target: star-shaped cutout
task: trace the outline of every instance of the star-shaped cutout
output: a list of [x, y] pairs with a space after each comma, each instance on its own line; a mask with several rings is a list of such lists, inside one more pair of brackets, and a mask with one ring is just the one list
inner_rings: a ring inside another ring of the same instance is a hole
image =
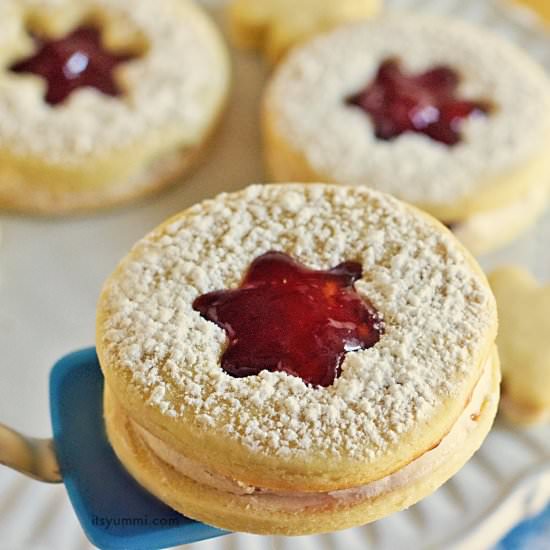
[[103, 46], [100, 32], [97, 28], [90, 26], [82, 26], [63, 38], [50, 40], [34, 36], [37, 47], [36, 53], [31, 56], [16, 63], [10, 67], [11, 71], [18, 73], [31, 73], [42, 77], [47, 82], [46, 102], [54, 106], [62, 102], [74, 91], [83, 87], [93, 87], [105, 94], [113, 96], [120, 96], [121, 92], [114, 78], [114, 69], [120, 64], [128, 61], [136, 57], [129, 54], [117, 54], [106, 50]]
[[327, 271], [310, 270], [284, 253], [271, 251], [260, 256], [253, 261], [239, 289], [217, 291], [202, 295], [194, 301], [193, 306], [204, 318], [215, 323], [226, 331], [228, 344], [221, 361], [222, 368], [233, 377], [244, 377], [257, 374], [262, 370], [281, 371], [302, 378], [306, 383], [325, 387], [331, 385], [340, 373], [340, 366], [346, 352], [369, 348], [378, 341], [383, 331], [383, 323], [372, 305], [360, 297], [353, 288], [353, 283], [362, 275], [362, 266], [356, 262], [344, 262]]
[[439, 66], [417, 75], [410, 75], [402, 72], [398, 61], [390, 59], [382, 63], [373, 82], [361, 91], [347, 99], [348, 104], [358, 106], [370, 115], [374, 124], [376, 137], [383, 140], [391, 140], [405, 132], [420, 132], [451, 147], [461, 141], [460, 128], [463, 120], [470, 116], [476, 116], [488, 114], [491, 108], [487, 101], [473, 101], [456, 98], [459, 81], [459, 74], [449, 67]]

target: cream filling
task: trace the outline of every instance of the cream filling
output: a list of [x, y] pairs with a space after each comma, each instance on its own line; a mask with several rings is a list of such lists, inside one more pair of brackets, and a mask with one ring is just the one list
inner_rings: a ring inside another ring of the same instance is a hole
[[250, 485], [210, 471], [201, 464], [183, 455], [133, 421], [133, 426], [153, 453], [180, 473], [197, 482], [221, 491], [239, 495], [252, 495], [275, 498], [285, 504], [315, 505], [327, 499], [345, 501], [372, 498], [410, 484], [430, 474], [462, 448], [470, 432], [475, 429], [484, 404], [490, 398], [492, 391], [492, 370], [493, 360], [492, 356], [484, 365], [482, 374], [472, 393], [470, 401], [448, 433], [436, 447], [417, 458], [399, 470], [381, 479], [357, 487], [327, 492], [312, 493], [285, 491], [276, 491]]
[[472, 252], [477, 253], [484, 252], [491, 248], [500, 246], [510, 239], [525, 227], [532, 223], [537, 216], [546, 208], [549, 186], [545, 184], [540, 184], [535, 186], [520, 198], [505, 206], [476, 214], [458, 223], [453, 232], [459, 240], [465, 244]]

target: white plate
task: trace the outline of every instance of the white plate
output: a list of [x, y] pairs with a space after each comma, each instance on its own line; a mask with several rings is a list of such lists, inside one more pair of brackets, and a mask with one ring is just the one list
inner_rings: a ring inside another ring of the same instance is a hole
[[[0, 420], [24, 431], [43, 437], [50, 434], [47, 394], [49, 369], [55, 360], [67, 352], [93, 343], [95, 303], [103, 280], [137, 239], [170, 215], [199, 200], [225, 190], [233, 190], [263, 178], [259, 152], [258, 107], [265, 71], [257, 55], [236, 53], [233, 99], [225, 122], [205, 164], [188, 182], [148, 202], [93, 217], [63, 220], [29, 219], [5, 216], [0, 220], [3, 234], [0, 255], [0, 347], [3, 357], [0, 366]], [[530, 431], [515, 431], [498, 424], [474, 459], [463, 470], [435, 494], [406, 511], [372, 525], [330, 535], [292, 539], [264, 537], [237, 534], [190, 546], [197, 550], [263, 549], [274, 550], [346, 548], [350, 550], [453, 548], [487, 548], [518, 520], [543, 507], [550, 497], [550, 426]], [[72, 550], [88, 547], [62, 489], [31, 482], [0, 467], [0, 548], [5, 550], [32, 549]], [[506, 9], [496, 0], [386, 0], [391, 8], [409, 8], [458, 15], [488, 26], [523, 45], [550, 69], [550, 40], [523, 11]], [[508, 261], [529, 266], [541, 279], [550, 280], [550, 214], [519, 241], [482, 261], [486, 269]]]

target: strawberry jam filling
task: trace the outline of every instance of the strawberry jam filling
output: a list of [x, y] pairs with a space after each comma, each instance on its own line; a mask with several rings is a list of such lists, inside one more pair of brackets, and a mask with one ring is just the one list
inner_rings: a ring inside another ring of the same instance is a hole
[[257, 374], [262, 370], [281, 371], [301, 378], [307, 383], [317, 386], [330, 386], [339, 375], [345, 352], [369, 348], [377, 343], [383, 331], [383, 324], [373, 306], [356, 293], [353, 283], [362, 276], [362, 265], [353, 261], [344, 262], [329, 270], [321, 271], [308, 269], [284, 253], [271, 251], [260, 256], [252, 262], [239, 288], [212, 292], [199, 296], [192, 305], [204, 318], [215, 323], [226, 331], [228, 343], [221, 361], [222, 368], [233, 377], [244, 377]]
[[406, 132], [423, 133], [432, 139], [451, 146], [460, 142], [461, 138], [460, 131], [463, 120], [471, 116], [481, 116], [489, 113], [490, 107], [486, 101], [472, 101], [458, 98], [456, 94], [459, 83], [459, 74], [447, 66], [438, 66], [420, 74], [412, 75], [403, 72], [398, 61], [390, 58], [382, 63], [374, 80], [363, 90], [346, 99], [347, 104], [357, 106], [369, 114], [374, 124], [376, 137], [383, 140], [391, 140]]
[[31, 56], [12, 65], [9, 69], [16, 73], [30, 73], [40, 76], [46, 81], [47, 89], [45, 99], [48, 104], [56, 105], [62, 102], [74, 91], [83, 87], [92, 87], [107, 95], [118, 96], [122, 94], [114, 78], [114, 69], [120, 64], [128, 61], [136, 57], [129, 54], [117, 54], [107, 51], [103, 46], [100, 32], [97, 28], [89, 26], [82, 26], [63, 38], [50, 40], [35, 36], [36, 52]]

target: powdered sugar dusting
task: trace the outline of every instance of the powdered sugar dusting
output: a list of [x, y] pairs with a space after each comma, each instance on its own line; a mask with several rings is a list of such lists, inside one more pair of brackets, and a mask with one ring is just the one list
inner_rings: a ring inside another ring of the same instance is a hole
[[[483, 281], [469, 268], [453, 237], [445, 232], [435, 232], [430, 222], [390, 197], [362, 188], [296, 184], [283, 186], [252, 186], [236, 194], [224, 194], [195, 206], [137, 244], [101, 297], [107, 316], [99, 331], [108, 364], [132, 372], [132, 384], [150, 405], [175, 418], [190, 413], [195, 422], [206, 429], [222, 430], [251, 448], [285, 456], [311, 452], [372, 458], [419, 420], [428, 418], [439, 398], [461, 388], [470, 369], [477, 367], [496, 313], [493, 298]], [[312, 388], [297, 377], [264, 371], [255, 376], [236, 379], [221, 370], [220, 359], [225, 343], [225, 332], [193, 311], [192, 302], [199, 294], [237, 286], [253, 258], [272, 249], [284, 251], [311, 268], [324, 269], [350, 259], [362, 263], [364, 276], [354, 284], [358, 292], [368, 298], [385, 320], [386, 332], [374, 347], [346, 354], [340, 377], [329, 388]]]
[[[200, 139], [227, 86], [227, 74], [220, 61], [220, 47], [219, 40], [200, 11], [185, 0], [80, 0], [76, 3], [69, 0], [4, 0], [0, 6], [0, 17], [3, 27], [0, 33], [0, 48], [9, 54], [2, 64], [2, 77], [0, 81], [0, 146], [16, 153], [46, 155], [49, 162], [76, 162], [83, 157], [102, 154], [146, 140], [150, 147], [166, 139], [192, 144]], [[125, 91], [121, 98], [107, 96], [92, 88], [83, 88], [73, 93], [64, 103], [53, 108], [43, 100], [44, 84], [39, 77], [11, 73], [7, 69], [11, 63], [28, 55], [33, 50], [24, 26], [29, 14], [41, 17], [70, 17], [76, 27], [91, 14], [102, 14], [106, 35], [124, 32], [130, 37], [138, 35], [147, 47], [143, 56], [118, 67], [116, 72]]]
[[[462, 22], [426, 16], [387, 16], [382, 19], [347, 26], [314, 41], [297, 51], [281, 66], [268, 90], [266, 104], [274, 118], [277, 132], [297, 150], [303, 153], [316, 172], [337, 183], [366, 184], [410, 202], [444, 204], [467, 197], [482, 185], [493, 183], [492, 179], [520, 167], [542, 152], [550, 136], [550, 83], [544, 71], [514, 46], [489, 33]], [[450, 148], [419, 133], [406, 133], [391, 141], [376, 139], [370, 117], [360, 109], [346, 104], [345, 99], [363, 89], [375, 76], [381, 62], [390, 58], [399, 58], [406, 72], [419, 73], [442, 64], [457, 70], [461, 77], [458, 97], [490, 101], [494, 110], [486, 117], [475, 117], [465, 120], [461, 130], [462, 142]]]

